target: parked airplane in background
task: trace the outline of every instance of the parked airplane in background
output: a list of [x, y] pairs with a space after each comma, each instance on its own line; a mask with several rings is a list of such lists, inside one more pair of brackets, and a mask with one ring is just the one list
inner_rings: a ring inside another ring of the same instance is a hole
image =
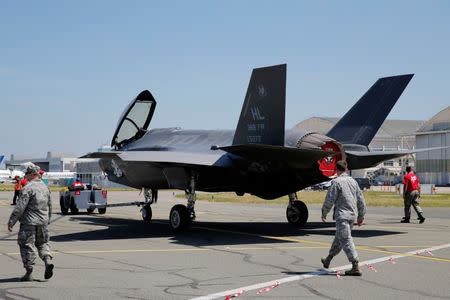
[[[6, 170], [0, 170], [0, 183], [6, 183], [4, 182], [12, 183], [14, 180], [15, 176], [23, 177], [24, 175], [25, 174], [21, 171], [5, 169]], [[0, 155], [0, 165], [2, 164], [4, 157], [4, 155]]]
[[17, 176], [22, 177], [20, 178], [24, 177], [24, 172], [17, 170], [11, 170], [8, 169], [4, 170], [0, 170], [0, 183], [5, 183], [5, 182], [9, 183], [13, 183], [14, 182], [14, 178]]
[[[75, 178], [76, 176], [76, 172], [72, 172], [66, 171], [64, 172], [46, 172], [44, 173], [42, 178], [44, 179], [53, 180], [66, 179]], [[10, 166], [18, 167], [22, 171], [14, 170], [10, 171], [13, 172], [19, 172], [17, 173], [22, 175], [18, 177], [22, 177], [24, 176], [24, 172], [23, 171], [31, 164], [33, 164], [33, 162], [23, 162], [25, 163], [15, 164], [10, 164]]]
[[75, 179], [76, 177], [76, 172], [70, 172], [66, 171], [68, 172], [45, 172], [42, 177], [44, 179], [52, 180], [67, 179]]
[[385, 160], [410, 154], [418, 151], [370, 152], [368, 145], [413, 76], [412, 74], [380, 78], [326, 135], [295, 130], [285, 131], [285, 106], [286, 64], [254, 69], [250, 81], [236, 130], [183, 130], [179, 128], [148, 129], [157, 102], [149, 91], [143, 91], [127, 106], [119, 120], [111, 145], [115, 151], [90, 153], [84, 157], [100, 158], [100, 166], [111, 181], [144, 190], [145, 204], [142, 210], [143, 219], [149, 221], [152, 215], [151, 206], [153, 199], [150, 192], [160, 189], [178, 189], [187, 191], [187, 206], [179, 204], [172, 208], [169, 217], [171, 227], [175, 230], [186, 229], [195, 218], [195, 191], [220, 192], [234, 192], [238, 195], [249, 193], [268, 200], [289, 194], [289, 201], [286, 212], [287, 220], [294, 225], [304, 225], [308, 218], [308, 210], [305, 204], [296, 198], [296, 192], [311, 185], [333, 179], [335, 175], [335, 163], [341, 159], [346, 159], [351, 170], [374, 166]]

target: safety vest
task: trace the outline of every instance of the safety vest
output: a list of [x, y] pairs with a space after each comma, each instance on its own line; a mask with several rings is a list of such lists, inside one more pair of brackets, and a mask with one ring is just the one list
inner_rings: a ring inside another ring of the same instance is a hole
[[20, 181], [16, 181], [15, 186], [15, 191], [20, 191], [22, 187], [21, 181], [19, 180]]

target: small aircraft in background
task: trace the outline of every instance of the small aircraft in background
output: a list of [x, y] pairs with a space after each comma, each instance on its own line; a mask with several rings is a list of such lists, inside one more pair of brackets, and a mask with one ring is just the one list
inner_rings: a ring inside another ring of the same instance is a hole
[[[54, 180], [65, 179], [76, 178], [76, 172], [72, 172], [66, 171], [64, 172], [45, 172], [42, 177], [43, 179]], [[15, 175], [11, 178], [14, 178], [16, 174], [20, 177], [24, 177], [24, 171], [29, 165], [33, 165], [35, 163], [31, 162], [22, 162], [24, 163], [12, 164], [8, 164], [11, 166], [15, 168], [19, 168], [20, 170], [13, 169], [8, 171], [12, 172]]]
[[21, 178], [25, 177], [24, 176], [24, 173], [21, 171], [15, 170], [11, 170], [8, 169], [4, 170], [0, 170], [0, 183], [12, 183], [14, 182], [14, 178], [17, 176]]
[[[23, 171], [6, 169], [4, 170], [0, 170], [0, 183], [5, 183], [5, 182], [9, 183], [13, 183], [16, 176], [23, 177], [24, 175]], [[4, 155], [0, 155], [0, 165], [2, 164], [4, 157]]]
[[169, 222], [173, 230], [187, 229], [195, 217], [195, 191], [218, 192], [234, 192], [239, 196], [249, 193], [268, 200], [289, 195], [286, 216], [289, 223], [300, 226], [307, 222], [308, 210], [304, 202], [297, 199], [296, 192], [312, 185], [334, 179], [336, 161], [346, 159], [351, 170], [372, 167], [383, 161], [420, 151], [407, 151], [373, 152], [367, 147], [413, 76], [411, 74], [380, 78], [340, 120], [326, 135], [296, 130], [285, 131], [286, 64], [253, 69], [236, 130], [185, 130], [177, 128], [148, 129], [156, 106], [156, 101], [148, 89], [141, 92], [125, 109], [120, 118], [111, 143], [113, 151], [89, 153], [83, 157], [100, 158], [99, 164], [111, 181], [144, 190], [145, 203], [142, 210], [142, 218], [150, 222], [152, 215], [151, 207], [158, 189], [183, 189], [187, 196], [187, 205], [176, 204], [170, 211]]

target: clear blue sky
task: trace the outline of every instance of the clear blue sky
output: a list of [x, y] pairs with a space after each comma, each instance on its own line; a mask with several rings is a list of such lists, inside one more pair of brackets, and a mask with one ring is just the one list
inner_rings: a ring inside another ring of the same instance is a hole
[[149, 89], [159, 102], [151, 128], [178, 126], [190, 129], [232, 129], [236, 126], [251, 71], [255, 67], [284, 63], [288, 64], [286, 128], [312, 116], [341, 117], [378, 77], [415, 72], [414, 77], [388, 118], [426, 120], [450, 104], [450, 1], [257, 1], [0, 1], [0, 153], [45, 156], [46, 151], [60, 151], [79, 155], [92, 151], [102, 144], [109, 143], [118, 118], [126, 104], [142, 90]]

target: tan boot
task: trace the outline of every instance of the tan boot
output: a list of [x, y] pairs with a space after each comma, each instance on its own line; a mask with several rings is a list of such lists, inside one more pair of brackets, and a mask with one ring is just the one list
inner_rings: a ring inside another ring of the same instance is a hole
[[330, 264], [333, 257], [329, 255], [325, 258], [322, 257], [321, 260], [322, 263], [324, 268], [327, 269], [328, 269]]
[[352, 269], [345, 271], [345, 275], [350, 276], [362, 276], [362, 273], [359, 268], [359, 262], [357, 261], [353, 262], [352, 263]]
[[32, 273], [33, 269], [31, 268], [27, 268], [26, 270], [26, 274], [22, 277], [21, 277], [20, 281], [24, 282], [25, 281], [33, 281]]
[[423, 223], [425, 220], [425, 216], [424, 218], [422, 213], [419, 213], [418, 215], [419, 223]]
[[51, 263], [51, 258], [48, 256], [46, 256], [44, 260], [45, 264], [45, 269], [44, 278], [47, 279], [51, 278], [53, 275], [53, 270], [54, 266], [52, 262]]

